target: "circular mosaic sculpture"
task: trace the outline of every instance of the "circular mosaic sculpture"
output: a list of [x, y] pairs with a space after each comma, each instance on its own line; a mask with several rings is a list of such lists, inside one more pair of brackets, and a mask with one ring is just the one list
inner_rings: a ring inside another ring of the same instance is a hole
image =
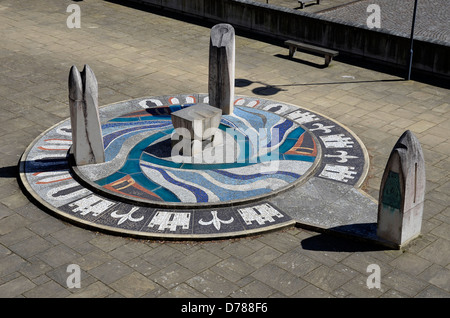
[[20, 162], [21, 180], [28, 192], [49, 210], [64, 218], [94, 229], [148, 238], [181, 239], [205, 239], [241, 236], [293, 225], [296, 221], [289, 215], [289, 211], [283, 211], [270, 200], [291, 188], [300, 187], [311, 177], [357, 186], [364, 180], [367, 168], [367, 157], [363, 146], [355, 136], [344, 127], [325, 117], [293, 105], [249, 97], [236, 97], [233, 115], [223, 115], [219, 127], [223, 142], [217, 145], [205, 144], [202, 152], [193, 156], [184, 156], [172, 147], [171, 138], [174, 128], [171, 121], [172, 112], [200, 103], [208, 103], [208, 96], [204, 94], [151, 97], [117, 103], [100, 108], [106, 163], [74, 167], [70, 156], [71, 138], [70, 119], [65, 120], [43, 133], [28, 147]]

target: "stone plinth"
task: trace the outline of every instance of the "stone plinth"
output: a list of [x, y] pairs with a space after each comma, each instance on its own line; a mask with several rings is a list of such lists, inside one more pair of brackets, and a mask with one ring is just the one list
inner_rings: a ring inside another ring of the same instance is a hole
[[175, 129], [175, 133], [172, 136], [172, 146], [182, 150], [184, 155], [194, 155], [197, 153], [201, 152], [205, 145], [213, 142], [214, 146], [221, 143], [221, 135], [216, 133], [221, 119], [222, 111], [219, 109], [206, 104], [197, 104], [172, 113], [171, 115], [172, 123]]
[[382, 179], [379, 198], [377, 235], [381, 238], [392, 243], [394, 246], [401, 247], [420, 234], [423, 212], [426, 179], [425, 181], [425, 165], [422, 150], [419, 142], [412, 132], [408, 130], [399, 138], [392, 151], [388, 160]]
[[232, 114], [234, 105], [235, 69], [235, 32], [233, 27], [228, 24], [217, 24], [211, 29], [210, 38], [209, 61], [209, 77], [208, 84], [209, 104], [215, 107], [222, 109], [224, 115]]

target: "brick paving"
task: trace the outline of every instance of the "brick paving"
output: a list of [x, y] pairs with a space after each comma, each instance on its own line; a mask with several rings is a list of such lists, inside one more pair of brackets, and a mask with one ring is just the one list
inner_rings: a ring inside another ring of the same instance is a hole
[[[81, 9], [81, 29], [68, 29], [66, 25], [68, 0], [41, 0], [25, 1], [3, 0], [0, 4], [0, 108], [0, 297], [329, 297], [450, 297], [450, 201], [449, 160], [450, 146], [450, 93], [448, 89], [414, 81], [404, 81], [398, 77], [336, 60], [326, 69], [313, 66], [324, 58], [300, 53], [296, 55], [297, 62], [280, 57], [287, 55], [287, 49], [240, 36], [236, 40], [236, 77], [248, 80], [251, 85], [236, 87], [236, 94], [267, 97], [311, 109], [340, 121], [360, 137], [368, 149], [371, 159], [371, 170], [362, 189], [377, 199], [381, 176], [391, 148], [404, 130], [411, 129], [422, 143], [427, 167], [427, 188], [422, 235], [403, 251], [379, 249], [373, 246], [297, 228], [242, 239], [207, 242], [164, 242], [139, 240], [108, 235], [79, 228], [51, 216], [28, 200], [17, 184], [17, 163], [24, 150], [41, 132], [69, 116], [67, 97], [67, 77], [71, 65], [89, 64], [99, 80], [99, 105], [145, 96], [207, 91], [207, 72], [209, 28], [118, 4], [97, 0], [77, 2]], [[381, 289], [366, 287], [369, 264], [378, 264], [381, 269]], [[81, 270], [81, 288], [67, 288], [69, 264], [78, 264]]]

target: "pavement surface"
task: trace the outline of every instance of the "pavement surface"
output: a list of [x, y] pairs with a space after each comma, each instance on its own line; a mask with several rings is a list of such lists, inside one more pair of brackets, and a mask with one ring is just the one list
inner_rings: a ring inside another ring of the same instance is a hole
[[[356, 65], [336, 59], [326, 68], [318, 67], [324, 58], [300, 53], [292, 60], [286, 59], [288, 49], [238, 35], [236, 41], [236, 76], [240, 81], [235, 94], [269, 98], [311, 109], [339, 121], [358, 135], [368, 149], [371, 161], [370, 174], [361, 188], [377, 199], [381, 176], [391, 149], [400, 135], [408, 128], [419, 138], [424, 151], [427, 171], [427, 190], [421, 236], [403, 250], [390, 250], [344, 238], [338, 238], [299, 228], [294, 228], [246, 238], [208, 242], [168, 242], [131, 239], [94, 232], [64, 222], [40, 209], [24, 195], [17, 182], [17, 164], [24, 150], [40, 133], [69, 116], [67, 93], [67, 79], [70, 66], [90, 64], [99, 82], [99, 104], [102, 105], [143, 96], [181, 94], [207, 91], [209, 26], [199, 25], [151, 12], [101, 0], [72, 1], [48, 0], [19, 1], [3, 0], [0, 4], [0, 109], [0, 297], [227, 297], [450, 297], [450, 183], [449, 178], [450, 154], [450, 89], [417, 81], [405, 81], [400, 77], [376, 70], [369, 65]], [[71, 13], [65, 12], [69, 4], [78, 4], [81, 9], [81, 28], [68, 29], [66, 22]], [[380, 288], [369, 288], [367, 284], [372, 263], [381, 269]], [[74, 264], [81, 269], [80, 288], [69, 288], [67, 282]]]

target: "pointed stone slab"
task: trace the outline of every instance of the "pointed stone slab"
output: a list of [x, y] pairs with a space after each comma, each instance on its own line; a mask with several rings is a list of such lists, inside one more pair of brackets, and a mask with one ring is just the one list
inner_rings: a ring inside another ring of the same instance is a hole
[[210, 38], [209, 61], [209, 79], [208, 83], [209, 103], [210, 105], [221, 109], [224, 115], [232, 114], [234, 105], [235, 69], [235, 32], [233, 27], [228, 24], [217, 24], [211, 29]]
[[399, 138], [392, 151], [388, 160], [382, 179], [380, 189], [378, 210], [377, 235], [382, 239], [392, 243], [396, 247], [400, 248], [420, 234], [423, 212], [426, 179], [425, 176], [425, 164], [422, 149], [418, 140], [411, 131], [408, 130]]
[[98, 109], [98, 84], [95, 76], [91, 68], [85, 64], [83, 71], [79, 72], [76, 66], [72, 66], [69, 76], [69, 101], [72, 135], [72, 152], [74, 156], [76, 165], [82, 165], [100, 163], [105, 161], [103, 138], [101, 132], [101, 128]]

